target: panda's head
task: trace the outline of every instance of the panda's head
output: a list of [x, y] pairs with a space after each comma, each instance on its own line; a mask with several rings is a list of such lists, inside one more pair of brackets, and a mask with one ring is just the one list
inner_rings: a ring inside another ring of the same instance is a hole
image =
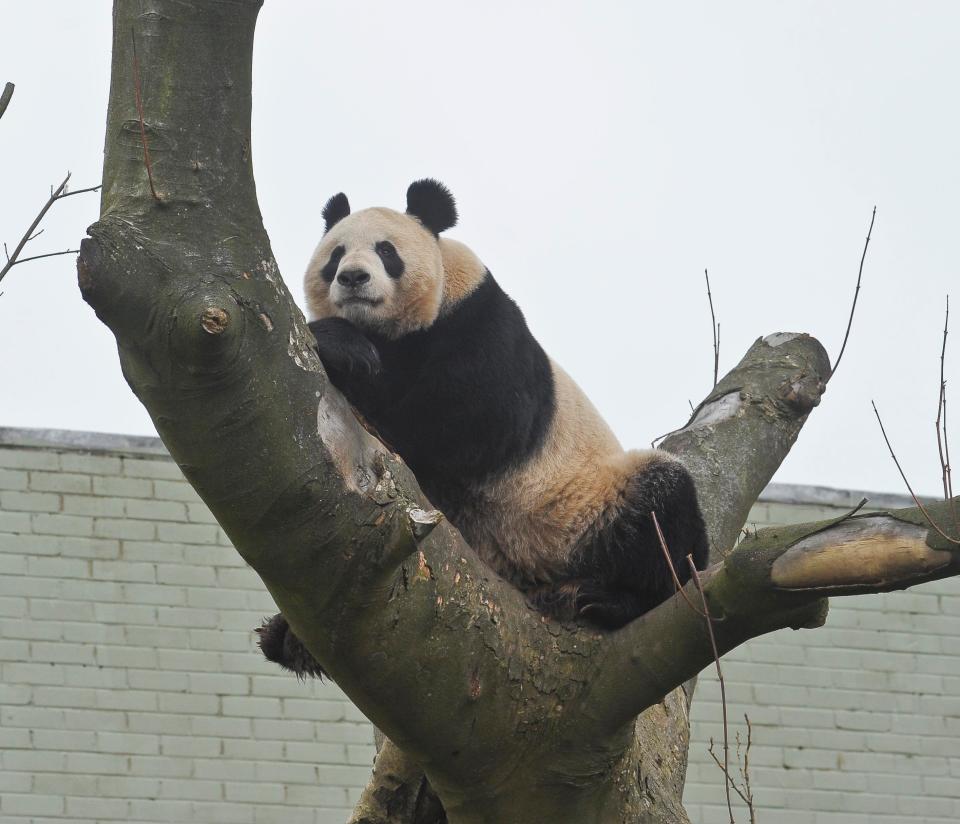
[[445, 186], [435, 180], [425, 179], [412, 183], [407, 192], [407, 208], [405, 214], [386, 208], [369, 208], [351, 214], [348, 200], [342, 192], [331, 197], [324, 207], [325, 233], [308, 266], [305, 278], [305, 291], [310, 312], [314, 318], [343, 317], [363, 329], [394, 338], [431, 326], [440, 313], [444, 298], [445, 277], [444, 258], [439, 234], [457, 223], [455, 200]]

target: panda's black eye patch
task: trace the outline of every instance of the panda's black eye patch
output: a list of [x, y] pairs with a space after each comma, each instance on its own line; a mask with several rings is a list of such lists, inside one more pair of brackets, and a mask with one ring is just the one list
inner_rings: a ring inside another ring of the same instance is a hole
[[345, 253], [345, 249], [342, 245], [338, 245], [333, 251], [329, 260], [321, 270], [321, 276], [325, 282], [332, 283], [337, 271], [339, 264]]
[[398, 278], [402, 276], [405, 268], [404, 263], [393, 244], [388, 241], [381, 241], [376, 243], [374, 248], [381, 260], [388, 275], [393, 278]]

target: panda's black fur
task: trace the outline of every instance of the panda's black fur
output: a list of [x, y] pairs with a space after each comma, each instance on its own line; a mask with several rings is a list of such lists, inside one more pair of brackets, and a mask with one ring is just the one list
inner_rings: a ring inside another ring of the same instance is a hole
[[[305, 278], [319, 354], [332, 382], [412, 469], [424, 490], [489, 565], [525, 592], [535, 608], [560, 620], [580, 618], [606, 628], [619, 627], [665, 600], [675, 588], [650, 513], [655, 511], [681, 583], [690, 577], [687, 554], [703, 569], [709, 548], [692, 478], [679, 460], [660, 450], [625, 453], [578, 387], [551, 361], [529, 331], [520, 310], [468, 248], [438, 236], [456, 222], [456, 206], [448, 190], [436, 181], [422, 180], [410, 185], [406, 214], [374, 208], [353, 214], [343, 193], [333, 196], [322, 211], [327, 228]], [[265, 655], [301, 673], [315, 674], [303, 661], [306, 654], [279, 615], [260, 632]]]

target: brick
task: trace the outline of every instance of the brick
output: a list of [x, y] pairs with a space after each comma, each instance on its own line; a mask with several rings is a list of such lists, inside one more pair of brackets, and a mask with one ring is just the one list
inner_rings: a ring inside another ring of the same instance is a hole
[[216, 572], [211, 568], [194, 565], [169, 563], [159, 563], [156, 567], [156, 578], [159, 583], [196, 587], [207, 586], [217, 586]]
[[256, 573], [250, 568], [237, 569], [223, 568], [217, 568], [217, 577], [219, 586], [234, 589], [248, 589], [263, 590], [264, 584]]
[[[12, 533], [17, 534], [30, 533], [32, 530], [32, 521], [29, 513], [11, 512], [0, 510], [0, 533]], [[9, 537], [5, 540], [0, 537], [0, 551], [20, 551], [20, 548]]]
[[218, 529], [214, 526], [206, 524], [160, 523], [156, 526], [158, 541], [187, 544], [207, 544], [216, 542]]
[[38, 492], [0, 491], [0, 509], [23, 512], [36, 512], [55, 513], [61, 510], [61, 501], [60, 496], [52, 493]]
[[221, 742], [219, 738], [213, 737], [206, 737], [196, 734], [186, 736], [168, 735], [161, 735], [161, 753], [166, 756], [183, 756], [199, 758], [211, 758], [218, 757], [221, 753]]
[[[31, 598], [29, 607], [30, 617], [42, 621], [94, 621], [94, 604], [81, 601], [68, 601], [61, 598]], [[62, 632], [58, 632], [58, 637], [62, 636]]]
[[341, 701], [285, 698], [283, 702], [283, 714], [284, 718], [305, 719], [320, 721], [339, 721], [345, 719], [346, 707], [346, 702]]
[[31, 651], [30, 660], [36, 663], [70, 663], [86, 665], [92, 665], [96, 663], [93, 647], [75, 644], [33, 641], [30, 645]]
[[95, 518], [94, 523], [94, 534], [99, 537], [128, 540], [151, 541], [156, 537], [156, 527], [152, 522], [128, 520], [124, 518]]
[[159, 756], [137, 756], [129, 757], [129, 773], [135, 775], [152, 776], [162, 778], [182, 778], [189, 777], [193, 771], [193, 764], [190, 759], [177, 757]]
[[8, 684], [22, 683], [38, 685], [62, 685], [64, 681], [63, 670], [51, 664], [45, 664], [18, 662], [5, 662], [0, 666], [1, 682]]
[[[129, 732], [169, 735], [189, 735], [191, 730], [189, 717], [158, 712], [127, 712], [127, 728]], [[157, 695], [142, 691], [138, 691], [134, 694], [146, 695], [156, 699]]]
[[171, 521], [181, 523], [186, 520], [186, 508], [183, 503], [167, 501], [147, 500], [140, 500], [132, 499], [125, 502], [125, 513], [128, 518], [155, 521]]
[[54, 472], [32, 471], [29, 477], [29, 485], [31, 489], [39, 491], [79, 494], [90, 494], [92, 487], [91, 480], [88, 475], [76, 474], [64, 472]]
[[42, 513], [33, 516], [32, 523], [32, 528], [35, 533], [52, 535], [77, 536], [93, 536], [94, 519], [88, 517], [72, 515]]
[[141, 604], [154, 604], [160, 606], [183, 606], [186, 602], [186, 593], [184, 588], [166, 585], [129, 583], [124, 585], [125, 600], [130, 603]]
[[[191, 720], [191, 731], [198, 736], [217, 736], [221, 738], [249, 738], [251, 734], [251, 723], [250, 718], [234, 717], [193, 716]], [[258, 735], [259, 739], [269, 737], [264, 735]]]
[[125, 499], [136, 498], [153, 498], [153, 484], [151, 480], [112, 476], [103, 476], [93, 478], [93, 493], [98, 496], [110, 498], [121, 498]]
[[65, 798], [67, 818], [75, 821], [86, 820], [112, 820], [129, 821], [129, 805], [125, 799], [111, 798], [98, 798], [77, 796]]
[[285, 789], [282, 783], [261, 782], [254, 783], [241, 782], [225, 782], [223, 786], [226, 800], [254, 805], [271, 804], [269, 803], [280, 804], [285, 801]]
[[49, 579], [23, 576], [25, 577], [9, 577], [0, 579], [0, 596], [22, 596], [43, 598], [48, 597], [56, 597], [58, 593], [58, 581]]
[[28, 750], [32, 748], [31, 730], [23, 728], [13, 728], [0, 726], [0, 763], [5, 763], [7, 769], [13, 769], [14, 765], [10, 762], [12, 757], [8, 755], [4, 760], [2, 752], [18, 749]]
[[244, 716], [254, 718], [279, 718], [281, 714], [281, 702], [279, 698], [257, 697], [223, 696], [222, 701], [222, 713], [226, 716]]
[[96, 734], [92, 731], [66, 730], [59, 729], [55, 730], [39, 730], [32, 731], [32, 746], [37, 750], [68, 751], [72, 750], [79, 751], [89, 751], [96, 748]]
[[74, 557], [94, 559], [110, 559], [117, 558], [120, 553], [120, 542], [116, 540], [95, 538], [59, 537], [53, 540], [58, 554], [65, 557]]
[[90, 578], [90, 563], [84, 559], [40, 556], [28, 558], [28, 574], [38, 576], [45, 576], [57, 578]]
[[156, 621], [156, 613], [157, 607], [148, 605], [113, 603], [98, 603], [93, 605], [93, 609], [95, 620], [107, 623], [153, 625]]
[[15, 556], [11, 554], [0, 554], [0, 575], [7, 576], [18, 576], [25, 575], [27, 571], [27, 559], [23, 556]]
[[190, 484], [184, 481], [154, 480], [154, 497], [160, 500], [178, 501], [185, 502], [202, 503], [200, 497]]
[[154, 564], [132, 562], [128, 560], [118, 561], [106, 560], [92, 560], [92, 577], [101, 580], [147, 583], [154, 583], [156, 579], [156, 569]]
[[158, 651], [155, 649], [130, 646], [100, 646], [96, 648], [96, 663], [102, 667], [120, 667], [141, 669], [158, 667]]
[[5, 793], [0, 800], [0, 810], [6, 815], [41, 816], [60, 816], [64, 810], [64, 801], [62, 797], [51, 795], [33, 793], [29, 794]]
[[0, 489], [7, 490], [26, 490], [28, 487], [28, 480], [29, 476], [27, 471], [0, 468]]
[[201, 523], [216, 524], [216, 519], [204, 503], [187, 503], [187, 518], [190, 523]]
[[182, 472], [174, 461], [167, 459], [147, 459], [123, 457], [122, 474], [129, 477], [168, 480], [174, 480], [185, 482]]
[[159, 708], [161, 712], [168, 713], [202, 714], [215, 715], [219, 712], [221, 699], [217, 695], [184, 693], [160, 693], [159, 698]]
[[9, 448], [0, 447], [0, 467], [12, 469], [35, 469], [57, 471], [60, 467], [59, 457], [56, 453], [38, 450]]
[[66, 452], [60, 455], [60, 463], [65, 472], [89, 474], [94, 475], [102, 474], [109, 475], [115, 475], [121, 472], [122, 464], [119, 458], [110, 456], [86, 454], [81, 452]]
[[201, 609], [186, 607], [160, 607], [158, 609], [158, 623], [164, 626], [172, 626], [194, 628], [216, 628], [219, 624], [219, 614], [213, 610]]
[[97, 732], [97, 745], [99, 750], [106, 753], [141, 754], [160, 754], [160, 736], [153, 735], [113, 732]]
[[94, 517], [121, 518], [124, 516], [124, 505], [121, 499], [65, 494], [62, 498], [62, 509], [65, 514], [73, 514]]
[[113, 775], [122, 773], [126, 770], [127, 762], [127, 757], [120, 755], [114, 755], [102, 753], [78, 753], [66, 753], [66, 761], [65, 770], [74, 773], [85, 773]]
[[96, 779], [96, 791], [99, 795], [109, 797], [132, 798], [156, 797], [159, 793], [160, 787], [159, 779], [131, 776], [101, 776]]
[[[107, 689], [97, 689], [96, 694], [96, 708], [111, 711], [135, 711], [146, 712], [155, 711], [158, 707], [158, 698], [157, 693], [139, 690]], [[128, 720], [134, 712], [128, 712]], [[160, 732], [164, 730], [148, 730], [152, 732]]]
[[[237, 760], [231, 757], [219, 759], [200, 759], [195, 762], [195, 777], [206, 779], [235, 782], [242, 782], [247, 786], [256, 779], [255, 762], [252, 760]], [[236, 742], [224, 742], [225, 748], [224, 755], [231, 756], [225, 746]], [[258, 742], [247, 742], [254, 745]]]
[[123, 557], [131, 561], [140, 561], [179, 564], [185, 563], [185, 551], [187, 547], [153, 541], [124, 540], [122, 545], [123, 549]]
[[63, 668], [66, 686], [73, 686], [116, 689], [127, 689], [127, 674], [125, 670], [95, 667], [77, 667], [65, 666]]

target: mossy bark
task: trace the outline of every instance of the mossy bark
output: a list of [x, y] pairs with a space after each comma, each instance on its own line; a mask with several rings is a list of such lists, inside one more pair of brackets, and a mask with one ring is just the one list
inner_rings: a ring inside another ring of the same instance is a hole
[[[680, 686], [710, 661], [705, 625], [678, 596], [615, 634], [551, 623], [532, 611], [519, 593], [492, 575], [446, 522], [428, 531], [419, 512], [431, 509], [408, 469], [360, 426], [322, 371], [307, 326], [280, 278], [259, 214], [252, 172], [249, 123], [252, 42], [260, 0], [116, 0], [114, 14], [113, 70], [107, 124], [101, 217], [82, 244], [77, 272], [83, 296], [115, 334], [124, 376], [150, 413], [167, 447], [241, 553], [261, 577], [300, 638], [360, 709], [391, 738], [382, 787], [400, 797], [407, 782], [423, 783], [411, 763], [424, 769], [452, 824], [685, 821], [681, 798], [686, 762], [688, 694]], [[807, 336], [780, 336], [759, 342], [701, 406], [689, 425], [664, 443], [686, 459], [697, 479], [717, 561], [731, 548], [749, 507], [789, 449], [823, 388], [830, 367], [820, 345]], [[709, 599], [730, 621], [720, 632], [725, 648], [780, 626], [812, 624], [821, 611], [819, 594], [763, 598], [770, 585], [768, 557], [739, 550], [705, 577]], [[373, 806], [368, 821], [412, 821], [429, 807], [414, 800], [404, 817], [382, 818]], [[743, 592], [758, 596], [754, 613], [733, 610]], [[134, 93], [139, 73], [144, 117], [141, 125]], [[146, 135], [153, 185], [149, 182], [142, 134]]]

